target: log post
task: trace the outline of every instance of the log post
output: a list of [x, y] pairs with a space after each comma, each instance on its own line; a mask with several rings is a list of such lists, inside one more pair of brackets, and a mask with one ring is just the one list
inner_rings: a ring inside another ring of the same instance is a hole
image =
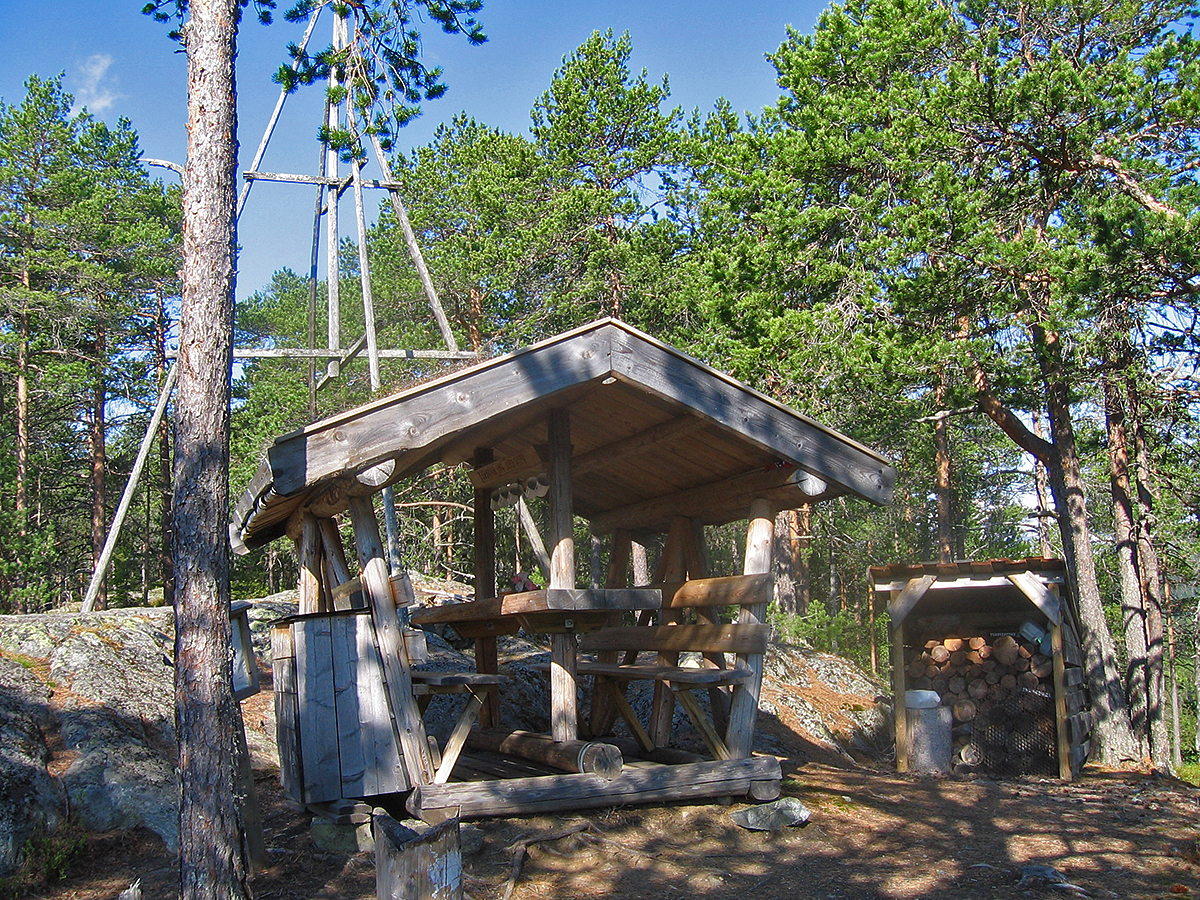
[[[550, 410], [548, 425], [549, 447], [549, 475], [550, 535], [552, 543], [549, 588], [571, 589], [575, 587], [575, 551], [573, 535], [573, 504], [571, 478], [571, 448], [569, 413], [565, 408]], [[573, 630], [552, 634], [550, 687], [552, 735], [556, 741], [570, 741], [577, 739], [576, 658], [576, 641]]]
[[[477, 600], [494, 598], [496, 593], [495, 516], [490, 504], [490, 489], [476, 488], [474, 498], [474, 574], [475, 596]], [[492, 634], [475, 637], [475, 659], [477, 673], [496, 674], [498, 670], [498, 658], [496, 637]], [[480, 725], [484, 728], [497, 728], [500, 722], [499, 695], [498, 689], [489, 687], [480, 712]], [[474, 455], [474, 464], [477, 469], [494, 461], [494, 452], [488, 448], [477, 448]]]
[[[623, 588], [629, 586], [629, 571], [632, 549], [632, 543], [629, 530], [619, 529], [612, 534], [606, 588]], [[597, 677], [593, 679], [589, 723], [589, 730], [592, 737], [597, 737], [610, 731], [618, 714], [609, 691], [603, 688], [603, 678]], [[619, 656], [619, 651], [602, 651], [597, 654], [597, 661], [604, 663], [617, 663]], [[619, 612], [610, 620], [610, 624], [620, 624]]]
[[[890, 625], [891, 635], [891, 656], [894, 700], [893, 707], [895, 738], [895, 755], [897, 770], [901, 772], [907, 772], [909, 763], [908, 754], [907, 709], [905, 698], [904, 633], [903, 622], [892, 621]], [[891, 591], [891, 600], [895, 601], [901, 592]]]
[[[691, 520], [677, 516], [672, 522], [663, 552], [662, 579], [663, 583], [678, 583], [686, 580], [687, 569], [686, 556], [686, 546], [692, 535]], [[667, 684], [656, 680], [654, 685], [649, 734], [656, 746], [665, 747], [670, 743], [671, 728], [675, 705], [675, 694]], [[675, 652], [660, 652], [657, 657], [657, 665], [672, 667], [678, 665], [679, 654]], [[659, 615], [659, 624], [665, 625], [679, 622], [680, 614], [678, 610], [662, 609]]]
[[[750, 667], [754, 675], [734, 688], [725, 743], [734, 758], [750, 757], [752, 749], [764, 660], [762, 654], [739, 655], [739, 661]], [[751, 505], [743, 574], [770, 574], [774, 528], [772, 503], [764, 499], [755, 499]], [[741, 607], [739, 624], [766, 624], [768, 601], [763, 602]]]
[[[326, 517], [317, 520], [324, 557], [333, 575], [333, 583], [329, 585], [331, 597], [333, 587], [349, 582], [352, 578], [336, 520], [332, 518]], [[360, 608], [364, 606], [364, 599], [361, 592], [355, 592], [340, 602], [348, 604], [348, 608]], [[333, 599], [336, 608], [340, 601]]]
[[[387, 684], [387, 698], [406, 772], [412, 785], [432, 783], [435, 774], [424, 727], [413, 693], [409, 659], [401, 634], [387, 561], [379, 533], [378, 524], [370, 497], [350, 498], [349, 509], [354, 531], [363, 587], [372, 611], [372, 622]], [[411, 589], [406, 576], [400, 580]]]
[[1052, 670], [1056, 727], [1056, 742], [1060, 777], [1066, 781], [1072, 780], [1074, 775], [1071, 759], [1071, 744], [1067, 718], [1064, 648], [1061, 624], [1049, 622], [1052, 647]]
[[417, 827], [412, 828], [395, 820], [383, 810], [377, 809], [373, 816], [376, 858], [376, 900], [459, 900], [463, 897], [462, 884], [462, 861], [459, 839], [459, 819], [453, 818], [433, 827], [418, 823], [408, 823]]
[[467, 746], [546, 764], [566, 772], [593, 774], [610, 781], [622, 774], [623, 758], [620, 749], [608, 743], [579, 741], [557, 742], [544, 735], [519, 730], [510, 732], [494, 731], [474, 731], [467, 736]]
[[318, 529], [315, 517], [306, 510], [300, 513], [298, 531], [293, 531], [298, 563], [298, 610], [300, 614], [310, 614], [320, 612], [321, 559], [320, 554]]

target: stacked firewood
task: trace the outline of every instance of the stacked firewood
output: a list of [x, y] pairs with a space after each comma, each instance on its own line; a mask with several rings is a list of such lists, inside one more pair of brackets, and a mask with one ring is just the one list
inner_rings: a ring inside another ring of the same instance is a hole
[[906, 672], [910, 689], [937, 691], [943, 706], [953, 707], [955, 762], [971, 766], [981, 764], [981, 747], [973, 738], [980, 725], [1011, 705], [1011, 699], [1030, 691], [1052, 693], [1053, 661], [1041, 652], [1038, 644], [1025, 642], [1009, 634], [988, 637], [950, 638], [928, 641], [923, 649], [910, 651]]

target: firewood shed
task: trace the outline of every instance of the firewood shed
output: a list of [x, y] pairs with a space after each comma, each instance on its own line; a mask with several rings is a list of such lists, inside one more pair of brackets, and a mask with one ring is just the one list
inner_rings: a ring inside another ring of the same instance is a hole
[[[296, 543], [301, 613], [274, 627], [275, 694], [283, 787], [295, 801], [335, 812], [373, 798], [402, 795], [410, 813], [427, 821], [726, 796], [772, 799], [779, 794], [780, 768], [776, 758], [751, 754], [766, 645], [773, 515], [779, 509], [851, 494], [875, 503], [889, 503], [896, 474], [881, 456], [617, 320], [602, 320], [516, 352], [452, 373], [278, 438], [235, 510], [231, 533], [235, 549], [257, 548], [286, 535]], [[475, 672], [428, 672], [422, 630], [411, 628], [403, 610], [414, 605], [413, 586], [402, 566], [390, 572], [372, 499], [381, 489], [439, 463], [470, 466], [474, 497], [475, 599], [410, 612], [413, 626], [448, 624], [475, 642]], [[493, 496], [524, 487], [548, 505], [550, 564], [547, 588], [498, 596]], [[499, 731], [504, 675], [497, 663], [497, 638], [521, 630], [550, 635], [548, 735]], [[707, 568], [703, 525], [749, 520], [743, 575], [712, 577]], [[608, 539], [609, 572], [603, 588], [577, 585], [575, 518], [586, 519], [593, 534]], [[631, 540], [654, 532], [667, 535], [654, 585], [629, 586]], [[428, 738], [422, 714], [431, 694], [463, 693], [459, 723], [440, 745]], [[709, 750], [706, 757], [670, 747], [675, 704], [691, 718]], [[650, 721], [640, 721], [626, 698], [626, 686], [639, 680], [654, 685]], [[357, 566], [352, 568], [340, 536], [339, 517], [349, 517]], [[618, 747], [609, 736], [619, 718], [635, 739]], [[578, 704], [577, 687], [591, 685], [590, 703]], [[680, 664], [684, 653], [702, 660], [699, 665]]]
[[876, 599], [886, 603], [890, 618], [897, 768], [906, 772], [911, 766], [917, 713], [908, 706], [929, 702], [949, 708], [953, 728], [952, 763], [956, 771], [978, 771], [996, 775], [1050, 775], [1072, 780], [1088, 757], [1092, 724], [1078, 629], [1066, 588], [1065, 567], [1060, 559], [1032, 558], [934, 564], [897, 564], [869, 569]]

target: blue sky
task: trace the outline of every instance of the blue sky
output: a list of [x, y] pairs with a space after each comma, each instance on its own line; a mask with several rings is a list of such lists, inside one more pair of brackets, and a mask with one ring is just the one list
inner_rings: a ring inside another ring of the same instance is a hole
[[[809, 32], [825, 4], [813, 1], [753, 0], [745, 4], [635, 0], [552, 2], [545, 0], [486, 0], [480, 18], [490, 41], [472, 48], [460, 37], [444, 36], [434, 23], [423, 23], [425, 62], [443, 66], [449, 91], [441, 100], [424, 104], [424, 114], [405, 128], [397, 145], [402, 149], [427, 143], [437, 125], [464, 110], [479, 121], [514, 132], [526, 131], [533, 102], [547, 87], [562, 59], [596, 30], [628, 31], [632, 37], [634, 70], [645, 68], [653, 81], [669, 74], [674, 105], [708, 111], [719, 97], [726, 97], [737, 110], [755, 112], [778, 98], [773, 69], [764, 57], [783, 43], [788, 25]], [[144, 156], [183, 162], [186, 149], [186, 64], [183, 56], [166, 36], [167, 28], [139, 13], [144, 0], [64, 0], [53, 4], [0, 0], [0, 99], [11, 104], [22, 101], [27, 76], [65, 74], [65, 88], [94, 114], [110, 122], [126, 116], [138, 131]], [[305, 272], [311, 244], [312, 189], [300, 185], [256, 184], [240, 224], [239, 298], [265, 285], [274, 271], [285, 266]], [[279, 18], [270, 28], [248, 19], [241, 28], [237, 69], [242, 165], [248, 166], [279, 94], [270, 76], [286, 56], [284, 48], [304, 31]], [[313, 87], [290, 97], [262, 166], [263, 170], [316, 174], [319, 150], [315, 137], [320, 117], [321, 91]], [[328, 19], [322, 19], [314, 38], [324, 46], [330, 39]]]

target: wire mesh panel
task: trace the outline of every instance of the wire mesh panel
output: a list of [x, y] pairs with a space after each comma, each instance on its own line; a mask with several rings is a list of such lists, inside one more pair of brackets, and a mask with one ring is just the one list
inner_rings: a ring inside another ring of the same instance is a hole
[[1051, 691], [1039, 688], [1018, 688], [1015, 692], [978, 717], [974, 724], [974, 742], [982, 758], [977, 766], [981, 769], [997, 776], [1029, 775], [1058, 776], [1054, 701]]

